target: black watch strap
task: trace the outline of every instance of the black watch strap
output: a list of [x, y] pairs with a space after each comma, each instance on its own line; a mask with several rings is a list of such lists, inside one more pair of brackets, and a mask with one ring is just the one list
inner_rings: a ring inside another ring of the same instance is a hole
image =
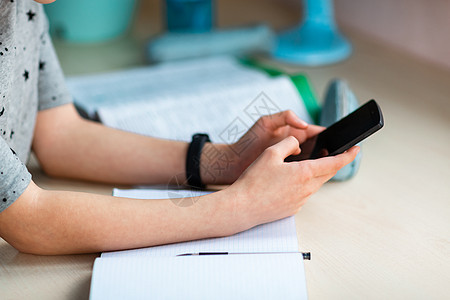
[[190, 186], [194, 188], [198, 188], [200, 189], [205, 187], [201, 179], [200, 172], [200, 160], [203, 147], [206, 142], [210, 142], [209, 136], [203, 133], [193, 134], [192, 140], [188, 148], [186, 160], [186, 175], [187, 181]]

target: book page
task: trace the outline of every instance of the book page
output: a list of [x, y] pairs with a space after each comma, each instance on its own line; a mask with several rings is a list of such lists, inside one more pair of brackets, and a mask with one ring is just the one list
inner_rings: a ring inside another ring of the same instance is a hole
[[303, 259], [301, 254], [261, 254], [247, 255], [238, 255], [203, 256], [191, 257], [149, 257], [145, 259], [127, 258], [97, 258], [95, 262], [91, 287], [90, 299], [219, 299], [307, 299], [306, 283], [304, 273]]
[[[227, 237], [215, 238], [192, 241], [124, 251], [106, 252], [102, 253], [102, 257], [128, 257], [151, 256], [174, 256], [186, 253], [211, 252], [234, 252], [238, 253], [245, 252], [294, 252], [298, 251], [298, 243], [294, 216], [265, 224], [260, 225], [240, 233]], [[124, 190], [114, 189], [114, 196], [147, 199], [163, 199], [177, 197], [188, 197], [204, 195], [209, 192], [202, 191], [180, 190], [146, 189]]]
[[107, 126], [149, 136], [186, 141], [190, 141], [192, 134], [199, 132], [209, 133], [212, 142], [230, 144], [236, 142], [261, 116], [271, 114], [290, 109], [307, 122], [312, 122], [300, 96], [288, 77], [278, 77], [265, 81], [251, 82], [247, 85], [240, 85], [221, 87], [216, 87], [208, 92], [182, 95], [175, 99], [171, 97], [163, 97], [155, 98], [150, 102], [138, 102], [122, 105], [100, 108], [98, 112], [101, 120]]
[[219, 56], [198, 59], [161, 63], [161, 64], [102, 74], [87, 75], [68, 78], [67, 83], [68, 87], [74, 97], [76, 105], [86, 111], [89, 116], [93, 117], [99, 108], [134, 102], [152, 102], [157, 98], [169, 97], [175, 99], [187, 94], [201, 94], [217, 88], [225, 88], [231, 86], [237, 86], [255, 82], [268, 80], [269, 76], [263, 72], [243, 66], [234, 58], [229, 56]]

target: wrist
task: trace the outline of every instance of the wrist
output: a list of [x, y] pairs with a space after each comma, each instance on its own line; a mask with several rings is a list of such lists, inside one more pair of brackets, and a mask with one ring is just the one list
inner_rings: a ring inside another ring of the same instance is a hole
[[202, 151], [200, 163], [200, 175], [204, 184], [231, 184], [238, 178], [241, 173], [240, 168], [240, 158], [231, 150], [229, 145], [225, 144], [221, 144], [205, 143]]
[[246, 219], [240, 207], [240, 203], [242, 203], [239, 190], [231, 186], [227, 188], [209, 195], [213, 198], [209, 200], [214, 202], [215, 213], [213, 215], [215, 220], [217, 221], [215, 227], [211, 229], [216, 231], [217, 236], [227, 236], [235, 234], [250, 228], [247, 225]]

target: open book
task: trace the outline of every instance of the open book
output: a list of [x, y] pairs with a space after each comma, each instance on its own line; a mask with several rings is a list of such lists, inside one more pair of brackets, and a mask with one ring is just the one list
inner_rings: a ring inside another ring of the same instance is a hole
[[301, 118], [309, 123], [313, 122], [311, 114], [316, 104], [306, 77], [298, 76], [296, 81], [287, 76], [270, 77], [266, 72], [244, 66], [234, 58], [224, 56], [161, 64], [153, 67], [145, 67], [105, 74], [75, 77], [68, 80], [68, 86], [74, 96], [77, 107], [91, 118], [99, 118], [101, 122], [108, 126], [150, 136], [188, 141], [195, 132], [207, 132], [214, 143], [233, 143], [249, 129], [259, 117], [288, 109], [292, 110]]
[[[261, 225], [235, 235], [227, 237], [200, 240], [139, 249], [104, 253], [95, 262], [91, 286], [91, 300], [100, 299], [307, 299], [302, 253], [298, 253], [298, 246], [294, 216], [281, 220]], [[169, 198], [173, 196], [168, 190], [158, 189], [115, 190], [113, 195], [133, 198], [154, 199]], [[177, 197], [201, 196], [210, 192], [202, 191], [177, 190]], [[201, 252], [228, 252], [230, 255], [176, 256], [182, 254]]]

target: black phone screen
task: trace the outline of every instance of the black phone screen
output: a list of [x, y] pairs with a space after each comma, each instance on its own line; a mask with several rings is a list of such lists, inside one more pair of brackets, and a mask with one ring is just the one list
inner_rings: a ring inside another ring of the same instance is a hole
[[333, 124], [317, 135], [309, 139], [300, 145], [302, 152], [296, 156], [290, 156], [286, 161], [302, 160], [307, 159], [314, 159], [330, 155], [336, 155], [342, 153], [372, 134], [381, 128], [384, 122], [381, 111], [378, 105], [374, 100], [370, 101], [340, 120]]

